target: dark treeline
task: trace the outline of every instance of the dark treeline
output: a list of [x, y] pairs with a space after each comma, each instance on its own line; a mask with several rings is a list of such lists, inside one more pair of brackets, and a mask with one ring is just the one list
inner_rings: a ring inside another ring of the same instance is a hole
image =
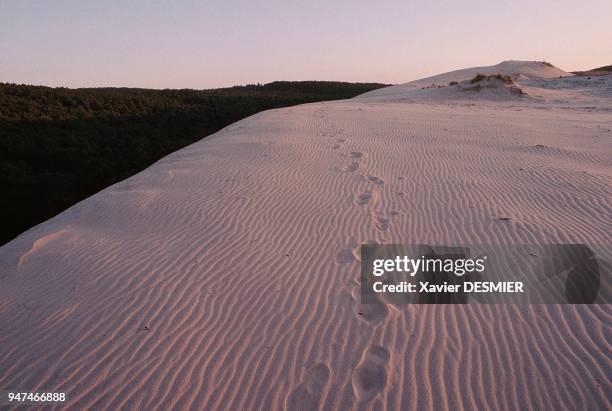
[[0, 207], [4, 222], [0, 234], [0, 244], [7, 242], [30, 227], [42, 222], [88, 196], [145, 168], [165, 155], [200, 139], [238, 120], [263, 110], [310, 102], [349, 98], [385, 85], [372, 83], [309, 82], [275, 82], [263, 85], [251, 85], [209, 90], [161, 90], [114, 88], [70, 89], [0, 83], [0, 176], [2, 187]]

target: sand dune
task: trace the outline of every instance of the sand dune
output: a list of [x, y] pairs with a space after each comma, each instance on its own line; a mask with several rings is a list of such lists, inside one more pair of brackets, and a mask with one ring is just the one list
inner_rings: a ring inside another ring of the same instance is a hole
[[[376, 92], [352, 100], [311, 104], [263, 112], [234, 124], [216, 134], [164, 158], [146, 170], [91, 197], [0, 248], [0, 387], [66, 391], [70, 399], [67, 409], [355, 409], [611, 409], [610, 306], [525, 306], [503, 305], [438, 306], [361, 305], [359, 301], [359, 243], [611, 243], [612, 119], [605, 107], [612, 95], [594, 93], [586, 86], [566, 84], [546, 88], [547, 79], [525, 86], [532, 99], [473, 99], [467, 102], [453, 95], [408, 102], [382, 101]], [[558, 98], [568, 91], [598, 104], [594, 109]], [[398, 87], [379, 92], [398, 95]]]
[[496, 65], [490, 66], [475, 67], [453, 71], [414, 81], [386, 88], [371, 91], [362, 95], [361, 98], [379, 98], [386, 97], [405, 98], [414, 94], [410, 93], [416, 89], [443, 87], [447, 86], [452, 82], [466, 82], [474, 78], [477, 74], [488, 75], [499, 75], [509, 76], [516, 80], [538, 79], [538, 80], [571, 76], [572, 75], [546, 62], [520, 61], [511, 60], [502, 62]]
[[[440, 85], [446, 85], [453, 80], [458, 82], [469, 80], [478, 74], [491, 75], [499, 74], [514, 77], [518, 79], [542, 79], [572, 76], [571, 74], [547, 62], [522, 61], [512, 60], [508, 60], [492, 66], [487, 66], [475, 67], [457, 70], [405, 83], [400, 86], [419, 88], [433, 84]], [[369, 93], [375, 94], [376, 90]]]
[[[582, 111], [595, 111], [612, 113], [612, 76], [593, 77], [573, 76], [553, 66], [539, 62], [528, 62], [508, 61], [494, 66], [473, 68], [455, 71], [424, 79], [372, 91], [358, 96], [355, 100], [374, 103], [393, 102], [455, 105], [468, 103], [477, 105], [481, 103], [488, 105], [495, 102], [505, 106], [545, 109], [568, 109]], [[490, 77], [475, 83], [471, 82], [479, 73]], [[509, 77], [511, 82], [496, 78], [497, 75]]]

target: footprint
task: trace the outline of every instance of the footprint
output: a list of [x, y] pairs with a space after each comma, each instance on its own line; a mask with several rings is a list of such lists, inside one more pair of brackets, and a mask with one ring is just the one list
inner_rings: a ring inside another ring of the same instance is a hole
[[355, 309], [359, 318], [373, 325], [383, 321], [388, 316], [389, 312], [388, 306], [377, 298], [378, 303], [366, 304], [361, 304], [361, 289], [359, 284], [354, 284], [351, 289], [350, 295], [352, 299], [356, 304]]
[[385, 181], [375, 176], [368, 175], [367, 177], [369, 181], [376, 185], [381, 186], [383, 186]]
[[[361, 318], [367, 322], [372, 324], [376, 324], [384, 320], [388, 316], [389, 312], [387, 305], [381, 302], [382, 303], [370, 304], [359, 304], [357, 314]], [[352, 298], [355, 298], [354, 294]], [[357, 298], [361, 298], [358, 295]]]
[[375, 215], [374, 217], [374, 221], [376, 228], [382, 231], [386, 231], [389, 227], [390, 225], [389, 220], [386, 216], [382, 215]]
[[373, 195], [371, 191], [366, 191], [363, 193], [359, 194], [355, 201], [357, 205], [364, 205], [368, 203], [372, 199]]
[[319, 363], [306, 371], [302, 380], [289, 394], [286, 400], [285, 409], [290, 410], [302, 410], [309, 411], [318, 409], [322, 393], [329, 380], [330, 375], [330, 371], [326, 364]]
[[312, 393], [321, 393], [325, 387], [329, 379], [330, 371], [326, 364], [319, 363], [314, 366], [308, 370], [305, 374], [304, 379], [304, 383], [307, 389]]
[[352, 162], [351, 164], [344, 168], [345, 171], [350, 172], [355, 172], [359, 168], [359, 164], [356, 162]]
[[351, 240], [348, 245], [340, 250], [336, 257], [336, 263], [341, 264], [345, 264], [350, 263], [354, 261], [360, 261], [360, 245], [355, 240]]
[[355, 394], [360, 402], [367, 402], [374, 398], [379, 393], [383, 390], [387, 383], [387, 367], [390, 357], [388, 350], [376, 345], [372, 345], [364, 353], [359, 364], [352, 374], [352, 383]]
[[363, 155], [363, 153], [356, 151], [354, 151], [350, 153], [351, 158], [354, 159], [360, 159]]
[[336, 261], [339, 264], [346, 264], [352, 262], [354, 259], [353, 253], [351, 248], [348, 247], [343, 249], [337, 254]]

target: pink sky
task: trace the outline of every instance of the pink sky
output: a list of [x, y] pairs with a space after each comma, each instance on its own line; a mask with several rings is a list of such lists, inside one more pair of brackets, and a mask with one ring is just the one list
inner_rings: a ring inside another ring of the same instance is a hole
[[98, 86], [125, 86], [159, 88], [204, 88], [281, 80], [333, 80], [399, 83], [459, 68], [495, 64], [503, 60], [546, 60], [568, 71], [585, 69], [612, 64], [612, 0], [595, 0], [585, 4], [568, 1], [376, 1], [221, 1], [115, 1], [97, 2], [75, 1], [0, 1], [0, 82], [7, 82], [75, 87]]

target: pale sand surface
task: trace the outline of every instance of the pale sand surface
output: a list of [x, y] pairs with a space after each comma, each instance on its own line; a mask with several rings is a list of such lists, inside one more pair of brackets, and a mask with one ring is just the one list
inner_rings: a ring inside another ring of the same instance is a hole
[[450, 88], [419, 100], [398, 86], [351, 100], [313, 104], [267, 111], [233, 124], [218, 133], [162, 159], [148, 169], [93, 196], [0, 248], [0, 389], [57, 390], [69, 393], [69, 409], [367, 409], [611, 409], [611, 306], [518, 306], [512, 305], [426, 306], [359, 305], [359, 243], [374, 241], [382, 243], [610, 243], [612, 230], [612, 110], [611, 76], [596, 86], [574, 84], [576, 78], [532, 80], [520, 86], [530, 94], [518, 100], [493, 87], [483, 99]]

